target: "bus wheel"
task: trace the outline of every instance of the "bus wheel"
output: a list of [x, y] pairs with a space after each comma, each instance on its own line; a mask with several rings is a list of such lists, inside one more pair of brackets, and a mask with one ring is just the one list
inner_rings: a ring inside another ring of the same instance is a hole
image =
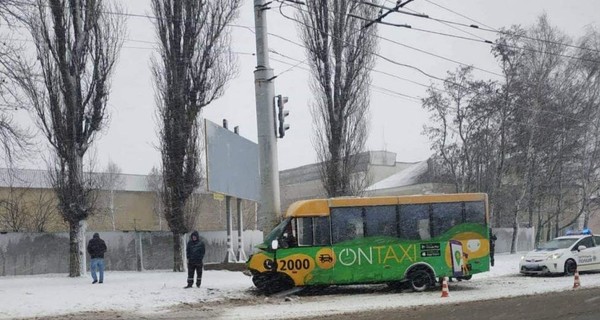
[[432, 286], [434, 279], [432, 272], [427, 267], [422, 267], [420, 268], [416, 268], [411, 270], [407, 275], [408, 282], [413, 291], [417, 292], [421, 292], [426, 290]]
[[273, 281], [273, 276], [265, 274], [258, 274], [252, 277], [252, 281], [259, 291], [266, 292], [270, 286]]
[[291, 289], [295, 286], [294, 281], [286, 274], [279, 273], [277, 276], [275, 276], [268, 289], [267, 292], [271, 294], [271, 293], [275, 293]]

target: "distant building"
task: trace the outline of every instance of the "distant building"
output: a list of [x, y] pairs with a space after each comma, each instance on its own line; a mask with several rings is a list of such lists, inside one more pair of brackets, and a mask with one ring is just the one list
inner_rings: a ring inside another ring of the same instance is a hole
[[[57, 202], [46, 172], [41, 170], [14, 170], [11, 175], [7, 169], [0, 169], [0, 231], [66, 231], [68, 227], [59, 214], [56, 207]], [[98, 193], [97, 206], [97, 214], [88, 219], [88, 230], [101, 231], [113, 231], [113, 212], [114, 214], [114, 230], [170, 230], [162, 215], [157, 193], [149, 182], [149, 177], [145, 175], [118, 174], [118, 183], [112, 188], [104, 188]], [[434, 193], [451, 193], [456, 192], [453, 185], [436, 181], [440, 174], [435, 171], [439, 169], [431, 159], [418, 162], [396, 162], [396, 153], [384, 151], [371, 151], [360, 154], [359, 165], [354, 175], [367, 179], [368, 185], [363, 196], [379, 196]], [[280, 171], [281, 197], [281, 209], [284, 214], [290, 204], [299, 200], [326, 197], [319, 173], [319, 164], [312, 164], [286, 170]], [[199, 203], [196, 229], [203, 231], [225, 230], [226, 226], [225, 202], [222, 196], [214, 195], [205, 191], [206, 187], [202, 186], [192, 195], [193, 201]], [[257, 203], [250, 201], [242, 201], [242, 208], [245, 230], [256, 229], [256, 217]], [[595, 213], [589, 223], [593, 231], [600, 232], [600, 217]], [[93, 173], [96, 178], [107, 179], [107, 173]], [[235, 201], [232, 205], [234, 228], [237, 224], [235, 210]]]
[[[38, 170], [17, 169], [10, 172], [6, 169], [0, 169], [0, 231], [64, 231], [68, 229], [68, 225], [63, 221], [57, 210], [57, 201], [46, 171]], [[119, 183], [110, 190], [104, 187], [98, 194], [95, 207], [97, 212], [88, 221], [88, 230], [103, 231], [113, 230], [113, 212], [114, 214], [114, 230], [169, 230], [168, 226], [161, 213], [157, 193], [148, 183], [148, 176], [142, 175], [118, 174]], [[200, 204], [196, 228], [201, 231], [224, 230], [226, 225], [225, 206], [225, 201], [205, 191], [201, 188], [191, 196]], [[242, 201], [242, 211], [244, 215], [244, 229], [255, 229], [256, 209], [255, 203], [250, 201]], [[106, 178], [107, 173], [93, 173], [95, 179], [101, 180]], [[233, 214], [235, 220], [235, 201]]]
[[[396, 153], [385, 151], [368, 151], [359, 155], [359, 166], [353, 174], [367, 179], [368, 183], [364, 196], [374, 196], [453, 192], [448, 185], [435, 183], [431, 180], [432, 174], [428, 160], [413, 163], [396, 161]], [[327, 197], [321, 180], [319, 170], [320, 164], [316, 163], [286, 170], [280, 171], [281, 198], [282, 211], [285, 211], [290, 204], [296, 201], [306, 199]]]

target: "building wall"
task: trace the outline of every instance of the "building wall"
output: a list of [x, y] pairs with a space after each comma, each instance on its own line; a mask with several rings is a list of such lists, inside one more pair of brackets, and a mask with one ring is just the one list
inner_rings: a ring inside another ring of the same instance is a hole
[[[68, 226], [64, 221], [58, 211], [56, 197], [52, 189], [7, 188], [0, 188], [0, 231], [17, 231], [12, 228], [1, 218], [7, 214], [7, 209], [2, 204], [4, 200], [18, 203], [25, 216], [22, 228], [18, 231], [36, 231], [59, 232], [68, 230]], [[114, 204], [115, 230], [129, 230], [164, 231], [169, 230], [168, 226], [162, 215], [158, 215], [154, 208], [155, 198], [154, 192], [132, 191], [114, 191]], [[226, 230], [226, 209], [225, 200], [215, 200], [212, 194], [203, 193], [194, 195], [200, 203], [194, 229], [202, 231]], [[112, 216], [109, 203], [110, 191], [101, 191], [97, 200], [97, 209], [95, 214], [88, 219], [88, 231], [113, 231]], [[256, 229], [256, 207], [255, 202], [243, 200], [241, 205], [244, 229]], [[43, 231], [33, 228], [35, 212], [40, 206], [40, 197], [44, 198], [44, 203], [52, 202], [45, 211], [50, 212], [46, 226]], [[237, 221], [236, 202], [234, 198], [231, 203], [234, 230], [237, 229]]]
[[[322, 184], [319, 169], [319, 164], [311, 164], [279, 172], [280, 174], [280, 183], [281, 205], [282, 212], [286, 211], [290, 204], [296, 201], [308, 199], [321, 198], [326, 197], [326, 192]], [[359, 154], [358, 169], [354, 174], [362, 175], [367, 174], [368, 178], [368, 184], [373, 184], [405, 169], [413, 165], [413, 163], [405, 163], [397, 162], [395, 153], [383, 151], [370, 151]]]

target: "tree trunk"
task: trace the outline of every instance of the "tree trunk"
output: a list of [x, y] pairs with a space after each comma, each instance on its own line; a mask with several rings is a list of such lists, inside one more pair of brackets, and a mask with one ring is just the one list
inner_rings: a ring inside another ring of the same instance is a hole
[[182, 244], [183, 235], [179, 233], [175, 232], [173, 232], [174, 263], [173, 267], [173, 271], [176, 272], [183, 272], [185, 271], [183, 257], [184, 257], [183, 252], [184, 248]]
[[69, 239], [70, 243], [69, 258], [69, 277], [77, 277], [82, 276], [80, 268], [81, 259], [79, 247], [79, 236], [80, 226], [78, 222], [69, 222]]
[[512, 227], [513, 231], [511, 242], [511, 248], [510, 250], [511, 254], [512, 254], [516, 253], [517, 247], [517, 236], [519, 228], [518, 223], [518, 210], [516, 210], [514, 214], [513, 225]]

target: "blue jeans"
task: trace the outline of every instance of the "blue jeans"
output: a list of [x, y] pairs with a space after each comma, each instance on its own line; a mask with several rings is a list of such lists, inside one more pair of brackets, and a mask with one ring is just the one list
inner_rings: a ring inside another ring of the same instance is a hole
[[103, 282], [104, 272], [104, 259], [102, 258], [92, 258], [91, 260], [91, 264], [90, 268], [93, 280], [96, 281], [98, 280], [96, 273], [96, 270], [100, 271], [99, 272], [99, 282]]

